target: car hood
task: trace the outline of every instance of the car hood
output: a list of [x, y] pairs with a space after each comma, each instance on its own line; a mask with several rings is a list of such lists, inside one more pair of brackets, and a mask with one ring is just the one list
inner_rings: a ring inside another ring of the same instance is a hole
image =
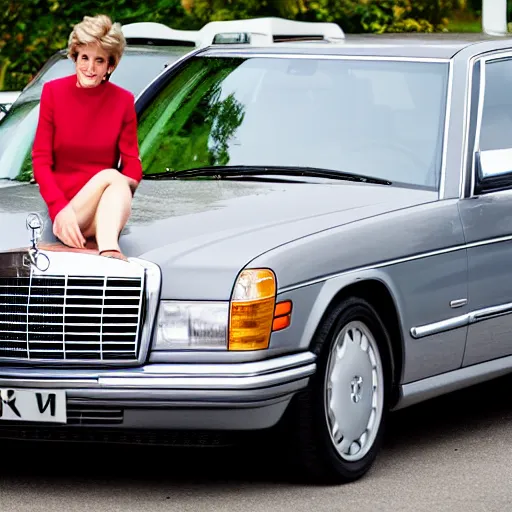
[[[215, 180], [178, 181], [174, 180], [144, 180], [136, 192], [131, 218], [121, 237], [121, 246], [126, 255], [151, 260], [163, 269], [163, 293], [174, 298], [219, 299], [229, 298], [236, 274], [254, 258], [284, 244], [330, 228], [399, 209], [436, 200], [437, 193], [430, 191], [341, 181], [323, 180], [291, 183]], [[24, 185], [0, 188], [0, 251], [27, 245], [30, 238], [25, 226], [26, 215], [31, 211], [44, 213], [46, 209], [36, 185]]]

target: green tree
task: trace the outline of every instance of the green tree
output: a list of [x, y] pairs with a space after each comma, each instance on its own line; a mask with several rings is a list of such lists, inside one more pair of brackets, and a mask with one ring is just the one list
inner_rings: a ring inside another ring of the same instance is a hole
[[368, 32], [373, 33], [396, 32], [429, 32], [445, 30], [447, 22], [446, 16], [453, 7], [454, 0], [317, 0], [307, 1], [307, 9], [302, 11], [299, 15], [299, 19], [314, 21], [336, 22], [348, 33]]
[[0, 90], [11, 89], [21, 89], [36, 74], [47, 59], [57, 50], [65, 47], [71, 28], [85, 16], [103, 13], [110, 15], [113, 20], [124, 24], [139, 21], [151, 21], [158, 22], [180, 29], [198, 29], [209, 21], [274, 16], [300, 20], [337, 22], [346, 33], [363, 32], [432, 32], [446, 29], [447, 16], [454, 9], [466, 5], [477, 8], [480, 0], [153, 0], [147, 3], [136, 0], [26, 0], [0, 0]]
[[214, 0], [188, 0], [186, 3], [188, 8], [188, 12], [198, 21], [202, 24], [212, 21], [216, 21], [238, 19], [246, 19], [254, 17], [262, 17], [275, 16], [289, 18], [296, 18], [298, 14], [307, 10], [307, 4], [308, 0]]
[[189, 17], [183, 7], [180, 0], [153, 0], [151, 4], [134, 0], [105, 0], [101, 2], [90, 0], [0, 0], [0, 12], [5, 13], [0, 19], [0, 90], [20, 89], [36, 74], [47, 59], [56, 51], [66, 47], [69, 34], [75, 24], [81, 21], [85, 15], [108, 14], [113, 20], [124, 24], [139, 21], [155, 21], [171, 25], [175, 28], [186, 28], [189, 22]]

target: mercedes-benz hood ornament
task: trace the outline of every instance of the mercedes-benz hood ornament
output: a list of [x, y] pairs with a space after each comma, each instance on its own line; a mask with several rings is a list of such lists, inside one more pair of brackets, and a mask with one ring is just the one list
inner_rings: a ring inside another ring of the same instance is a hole
[[28, 251], [29, 258], [32, 265], [42, 272], [46, 271], [50, 265], [50, 261], [47, 255], [41, 252], [37, 246], [41, 238], [44, 225], [43, 221], [39, 214], [35, 213], [31, 213], [27, 216], [26, 223], [26, 228], [31, 230], [31, 246]]

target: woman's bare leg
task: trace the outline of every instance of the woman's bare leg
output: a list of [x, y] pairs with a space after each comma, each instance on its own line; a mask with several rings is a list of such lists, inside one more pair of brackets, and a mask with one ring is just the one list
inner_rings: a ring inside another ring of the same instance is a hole
[[87, 239], [88, 236], [95, 236], [99, 251], [115, 251], [113, 253], [108, 252], [104, 254], [127, 259], [122, 255], [114, 253], [120, 250], [118, 243], [120, 233], [130, 216], [131, 210], [132, 193], [126, 180], [121, 176], [121, 180], [117, 180], [106, 188], [99, 202], [94, 219], [91, 225], [84, 235]]
[[92, 225], [98, 206], [100, 200], [107, 187], [111, 185], [117, 178], [122, 177], [119, 172], [114, 169], [107, 169], [98, 173], [89, 180], [70, 202], [76, 215], [79, 226], [83, 234]]
[[[129, 217], [131, 210], [132, 193], [126, 178], [114, 169], [107, 169], [95, 175], [76, 195], [72, 200], [71, 204], [75, 212], [82, 233], [85, 238], [95, 237], [99, 252], [110, 250], [119, 251], [118, 239], [120, 233]], [[116, 256], [116, 252], [110, 255]], [[123, 255], [121, 259], [127, 259]]]

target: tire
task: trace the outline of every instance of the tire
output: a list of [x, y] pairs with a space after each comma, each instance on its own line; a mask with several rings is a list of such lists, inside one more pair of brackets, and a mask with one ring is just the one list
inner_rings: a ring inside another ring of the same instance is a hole
[[[343, 484], [359, 479], [371, 468], [381, 447], [388, 408], [389, 391], [391, 382], [391, 366], [390, 339], [385, 327], [372, 306], [362, 298], [350, 297], [342, 301], [331, 310], [319, 329], [313, 342], [313, 347], [318, 355], [317, 370], [308, 387], [297, 395], [291, 405], [290, 432], [294, 439], [293, 453], [310, 480], [325, 484]], [[370, 419], [373, 414], [373, 425]]]

